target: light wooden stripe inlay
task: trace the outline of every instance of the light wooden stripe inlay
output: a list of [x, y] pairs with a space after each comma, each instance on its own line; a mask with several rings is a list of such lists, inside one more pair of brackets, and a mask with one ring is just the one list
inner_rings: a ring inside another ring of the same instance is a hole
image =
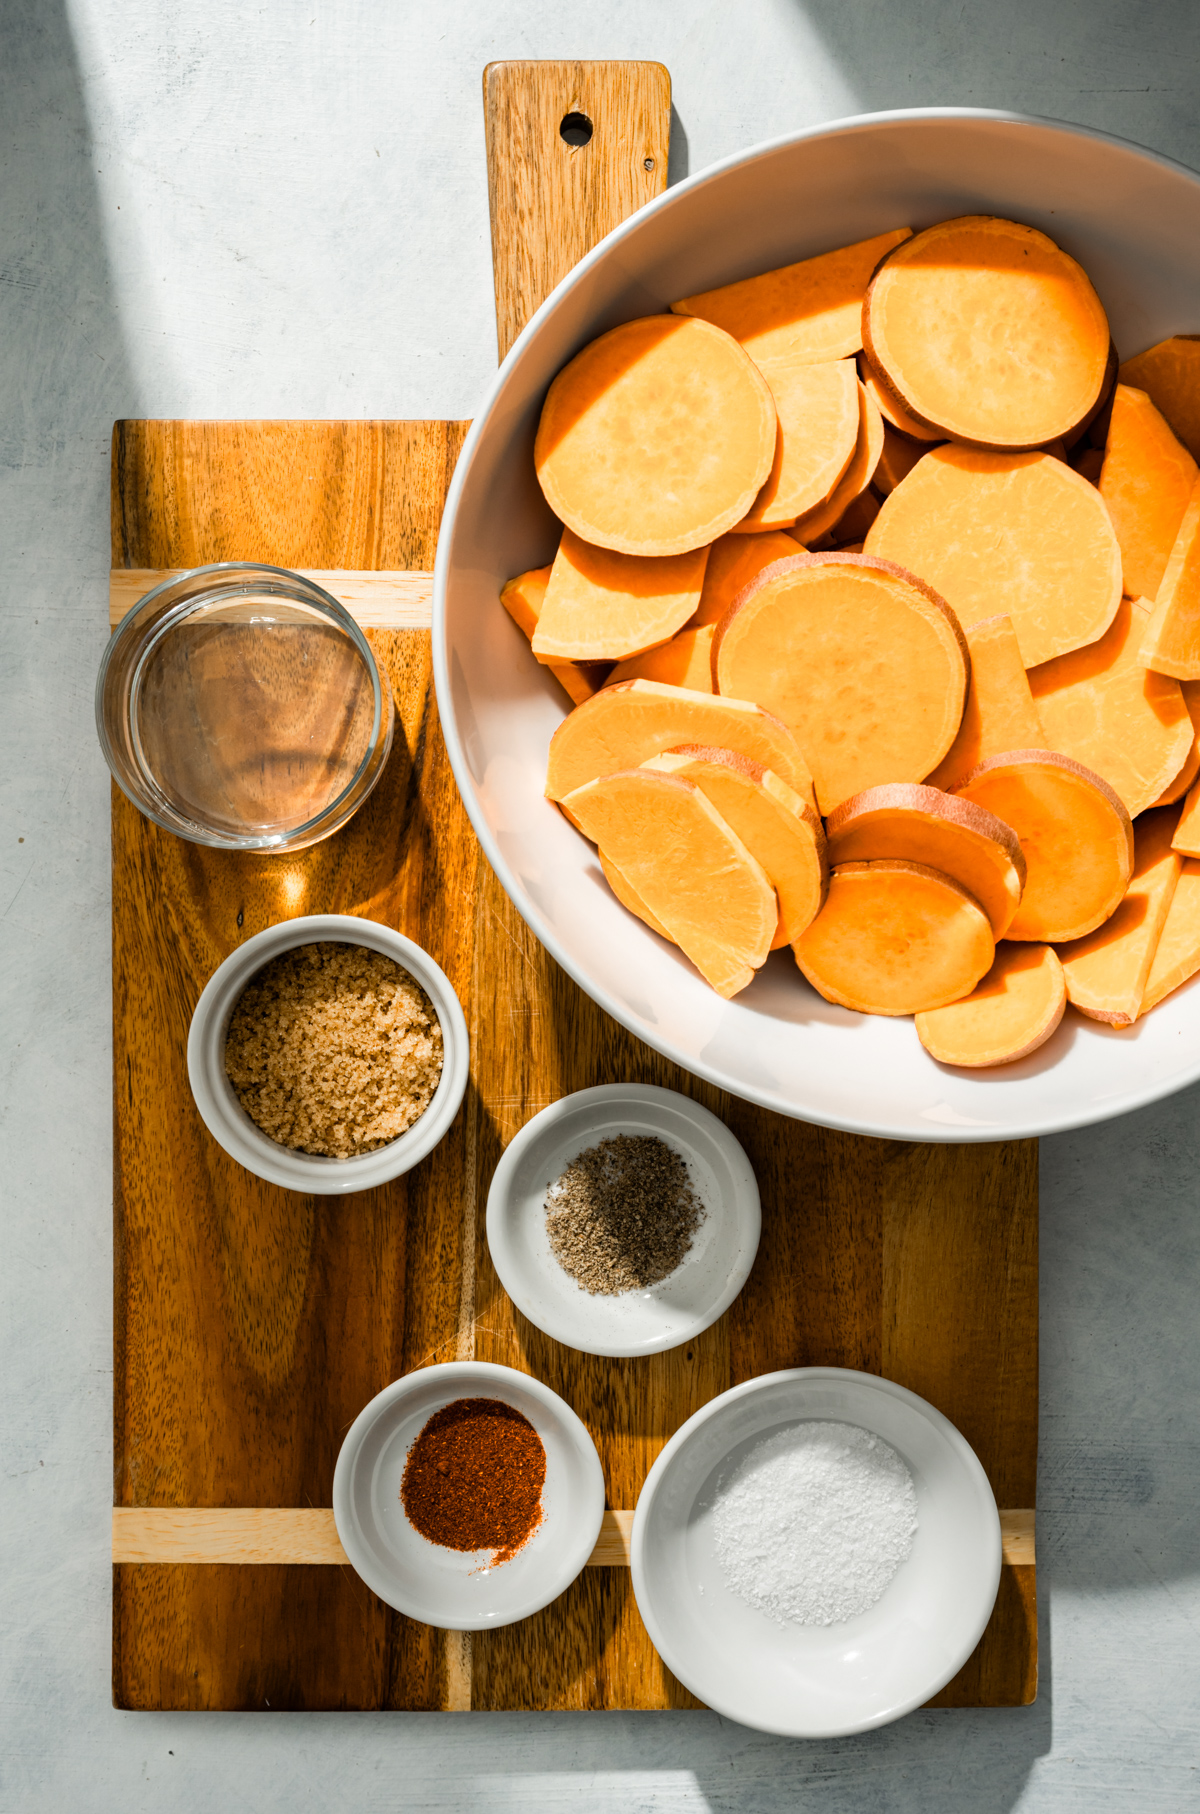
[[[338, 598], [362, 628], [431, 628], [433, 575], [425, 572], [398, 570], [332, 570], [294, 569]], [[185, 570], [119, 569], [110, 570], [109, 605], [110, 628], [115, 628], [124, 616], [149, 590]]]
[[[331, 1508], [197, 1508], [119, 1507], [113, 1510], [112, 1553], [113, 1564], [344, 1564], [348, 1560], [338, 1537]], [[605, 1511], [601, 1532], [587, 1566], [629, 1566], [633, 1511]], [[1034, 1510], [1000, 1511], [1004, 1563], [1011, 1565], [1035, 1565]]]

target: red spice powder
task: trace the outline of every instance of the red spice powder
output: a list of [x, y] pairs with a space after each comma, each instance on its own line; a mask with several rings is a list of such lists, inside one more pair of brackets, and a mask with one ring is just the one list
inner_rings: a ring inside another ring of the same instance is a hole
[[410, 1522], [429, 1541], [458, 1551], [494, 1550], [493, 1565], [505, 1562], [522, 1547], [542, 1520], [541, 1494], [546, 1472], [545, 1448], [530, 1421], [513, 1406], [494, 1399], [468, 1398], [455, 1401], [435, 1413], [424, 1426], [407, 1457], [399, 1495]]

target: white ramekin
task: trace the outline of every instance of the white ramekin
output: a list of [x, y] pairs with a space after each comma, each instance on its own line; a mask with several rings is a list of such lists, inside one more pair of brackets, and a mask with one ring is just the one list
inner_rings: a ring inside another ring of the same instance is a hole
[[[420, 946], [384, 924], [350, 915], [314, 915], [288, 920], [252, 936], [223, 962], [206, 985], [192, 1017], [188, 1042], [188, 1074], [195, 1103], [208, 1132], [233, 1159], [266, 1181], [308, 1194], [339, 1195], [369, 1189], [402, 1175], [427, 1156], [448, 1131], [464, 1096], [469, 1070], [469, 1035], [461, 1006], [446, 974]], [[225, 1071], [225, 1041], [233, 1008], [252, 976], [269, 961], [290, 949], [319, 942], [342, 943], [381, 952], [410, 973], [430, 997], [442, 1029], [444, 1052], [443, 1072], [429, 1107], [408, 1131], [381, 1148], [347, 1159], [328, 1158], [286, 1148], [263, 1133], [242, 1107]]]

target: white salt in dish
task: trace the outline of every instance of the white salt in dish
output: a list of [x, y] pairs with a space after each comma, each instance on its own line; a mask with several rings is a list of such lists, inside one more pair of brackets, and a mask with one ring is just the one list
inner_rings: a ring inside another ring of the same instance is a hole
[[[1000, 1520], [986, 1474], [967, 1441], [941, 1413], [909, 1390], [873, 1375], [835, 1368], [807, 1368], [760, 1376], [716, 1398], [683, 1425], [657, 1458], [639, 1497], [632, 1534], [632, 1580], [638, 1607], [656, 1649], [676, 1676], [710, 1708], [745, 1725], [781, 1736], [827, 1738], [879, 1727], [918, 1707], [951, 1679], [971, 1655], [989, 1619], [1001, 1576]], [[730, 1585], [717, 1525], [721, 1495], [764, 1438], [782, 1437], [781, 1448], [795, 1443], [797, 1431], [814, 1422], [850, 1425], [889, 1444], [911, 1477], [918, 1521], [910, 1550], [867, 1610], [830, 1624], [803, 1624], [748, 1603]]]

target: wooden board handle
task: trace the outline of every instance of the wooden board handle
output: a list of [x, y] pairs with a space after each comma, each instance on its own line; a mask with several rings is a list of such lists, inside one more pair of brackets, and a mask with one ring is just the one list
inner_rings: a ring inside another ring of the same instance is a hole
[[490, 63], [484, 71], [483, 90], [499, 357], [503, 359], [530, 317], [568, 272], [616, 226], [666, 188], [672, 87], [666, 67], [655, 62], [505, 61]]

